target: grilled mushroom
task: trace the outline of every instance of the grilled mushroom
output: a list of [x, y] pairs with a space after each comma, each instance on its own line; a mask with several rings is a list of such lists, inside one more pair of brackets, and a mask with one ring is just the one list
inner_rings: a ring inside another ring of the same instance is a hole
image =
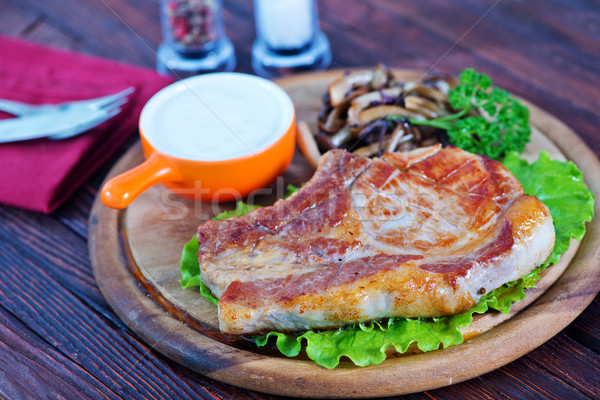
[[333, 107], [338, 106], [344, 99], [346, 95], [354, 86], [363, 85], [367, 85], [373, 78], [373, 70], [359, 70], [351, 73], [335, 81], [329, 85], [329, 99]]
[[451, 88], [455, 87], [458, 83], [455, 78], [447, 75], [439, 76], [435, 75], [427, 78], [422, 82], [426, 86], [430, 86], [435, 88], [444, 94], [447, 95]]
[[395, 137], [391, 136], [384, 138], [381, 144], [377, 142], [359, 148], [354, 151], [353, 150], [353, 154], [362, 155], [362, 156], [371, 157], [377, 155], [379, 156], [384, 152], [380, 150], [382, 145], [386, 147], [386, 152], [392, 152], [396, 150], [388, 151], [387, 149], [393, 146], [395, 150], [399, 146], [407, 144], [414, 138], [412, 134], [407, 135], [403, 136], [396, 141], [396, 143], [393, 143]]
[[333, 107], [340, 105], [344, 100], [347, 94], [354, 88], [358, 86], [365, 86], [376, 90], [381, 88], [389, 82], [390, 76], [389, 70], [380, 63], [375, 70], [360, 70], [352, 72], [338, 79], [329, 85], [328, 89], [330, 102]]
[[330, 111], [322, 110], [319, 119], [319, 130], [330, 133], [335, 133], [346, 124], [347, 113], [354, 99], [358, 98], [369, 92], [367, 88], [358, 88], [347, 95], [337, 107], [329, 108], [331, 107], [324, 107]]
[[359, 114], [365, 109], [374, 104], [382, 104], [391, 98], [398, 98], [402, 92], [402, 87], [394, 87], [389, 89], [383, 89], [379, 91], [364, 94], [352, 100], [351, 104], [347, 112], [347, 121], [350, 126], [358, 126], [360, 122]]
[[323, 122], [319, 122], [318, 127], [320, 131], [326, 132], [332, 134], [336, 132], [344, 126], [346, 122], [344, 118], [342, 118], [342, 111], [339, 107], [331, 109]]
[[415, 112], [411, 111], [404, 107], [392, 105], [382, 105], [369, 108], [359, 113], [359, 124], [362, 125], [377, 119], [383, 119], [389, 116], [398, 116], [412, 118], [421, 120], [425, 119], [423, 115]]
[[432, 101], [426, 98], [413, 95], [409, 95], [411, 96], [406, 96], [404, 100], [406, 109], [423, 115], [428, 119], [432, 119], [441, 116], [442, 113], [446, 114], [443, 109], [439, 104]]
[[323, 97], [323, 107], [317, 120], [319, 132], [313, 135], [305, 124], [299, 124], [298, 142], [302, 150], [307, 156], [311, 165], [316, 166], [319, 154], [334, 148], [356, 149], [354, 153], [369, 156], [380, 155], [385, 152], [405, 151], [439, 142], [445, 143], [444, 138], [436, 128], [411, 124], [408, 119], [422, 120], [441, 117], [453, 113], [448, 98], [448, 91], [456, 85], [456, 80], [446, 76], [433, 76], [418, 82], [405, 82], [395, 81], [389, 69], [383, 65], [378, 65], [375, 69], [355, 71], [344, 76], [331, 83]]
[[[398, 123], [394, 129], [394, 130], [390, 136], [391, 136], [391, 138], [387, 146], [386, 151], [387, 152], [389, 153], [394, 151], [399, 144], [401, 139], [406, 136], [404, 135], [408, 132], [407, 131], [403, 123]], [[412, 139], [412, 134], [411, 137]]]
[[332, 149], [342, 147], [346, 143], [353, 137], [352, 133], [348, 127], [344, 127], [333, 135], [327, 135], [323, 133], [317, 133], [314, 137], [319, 148], [326, 151]]
[[384, 65], [380, 63], [377, 66], [374, 71], [373, 78], [370, 84], [371, 89], [376, 90], [380, 89], [388, 84], [392, 77], [391, 71]]
[[447, 92], [445, 93], [435, 87], [426, 86], [421, 84], [416, 84], [411, 87], [405, 87], [407, 94], [413, 94], [417, 96], [427, 98], [434, 101], [438, 102], [443, 103], [447, 101]]
[[352, 152], [354, 154], [369, 157], [380, 155], [381, 151], [380, 150], [381, 146], [387, 146], [391, 139], [389, 137], [385, 139], [384, 138], [381, 144], [377, 142], [369, 144], [369, 145], [361, 147]]

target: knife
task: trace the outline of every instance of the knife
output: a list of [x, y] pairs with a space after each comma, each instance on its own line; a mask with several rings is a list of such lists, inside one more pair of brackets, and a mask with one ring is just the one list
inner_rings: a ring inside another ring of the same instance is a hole
[[17, 118], [9, 119], [0, 121], [0, 143], [34, 139], [55, 135], [59, 136], [65, 132], [77, 132], [81, 129], [91, 129], [90, 122], [102, 121], [104, 117], [113, 117], [115, 109], [110, 111], [103, 109], [98, 110], [61, 110]]

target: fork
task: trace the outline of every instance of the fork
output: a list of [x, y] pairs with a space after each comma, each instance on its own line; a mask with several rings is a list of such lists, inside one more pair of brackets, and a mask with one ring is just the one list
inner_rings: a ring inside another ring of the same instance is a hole
[[[10, 141], [47, 137], [51, 139], [65, 139], [86, 131], [100, 124], [118, 114], [121, 110], [120, 106], [128, 101], [127, 96], [135, 91], [131, 87], [125, 90], [115, 94], [87, 100], [69, 102], [57, 104], [32, 105], [24, 103], [6, 100], [0, 100], [0, 109], [19, 116], [23, 118], [2, 121], [0, 128], [4, 128], [6, 134], [0, 137], [0, 143]], [[35, 132], [37, 128], [25, 133], [11, 133], [11, 125], [19, 132], [19, 125], [27, 124], [30, 126], [43, 125], [45, 120], [49, 122], [39, 132]]]
[[135, 87], [130, 87], [120, 92], [114, 94], [86, 100], [73, 101], [55, 104], [47, 104], [35, 105], [9, 100], [0, 99], [0, 110], [18, 116], [26, 116], [53, 111], [75, 109], [84, 109], [88, 108], [92, 110], [108, 107], [112, 105], [119, 106], [123, 104], [126, 97], [135, 91]]

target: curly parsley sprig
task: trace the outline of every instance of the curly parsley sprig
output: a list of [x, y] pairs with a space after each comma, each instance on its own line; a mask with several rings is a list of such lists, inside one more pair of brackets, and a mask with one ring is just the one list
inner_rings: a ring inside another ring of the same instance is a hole
[[472, 153], [483, 154], [495, 159], [500, 159], [509, 151], [522, 152], [530, 137], [529, 112], [528, 108], [512, 97], [508, 92], [493, 86], [492, 80], [486, 75], [469, 68], [461, 72], [458, 85], [450, 90], [448, 95], [450, 106], [458, 112], [441, 118], [426, 120], [408, 119], [412, 124], [430, 126], [446, 130], [450, 141], [454, 145]]

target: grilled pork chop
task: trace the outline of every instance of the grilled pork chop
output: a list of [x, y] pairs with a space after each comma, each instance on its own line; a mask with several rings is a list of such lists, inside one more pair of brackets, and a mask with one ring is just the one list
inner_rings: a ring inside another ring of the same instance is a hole
[[524, 276], [547, 258], [553, 249], [554, 231], [549, 210], [537, 198], [525, 195], [519, 182], [498, 162], [451, 147], [442, 149], [439, 145], [406, 153], [395, 153], [371, 160], [338, 149], [324, 154], [314, 176], [300, 191], [270, 207], [255, 210], [242, 217], [204, 223], [198, 230], [199, 259], [203, 281], [219, 299], [220, 330], [233, 334], [263, 333], [269, 331], [299, 331], [314, 328], [329, 328], [356, 322], [393, 317], [431, 317], [461, 313], [474, 306], [484, 293]]

